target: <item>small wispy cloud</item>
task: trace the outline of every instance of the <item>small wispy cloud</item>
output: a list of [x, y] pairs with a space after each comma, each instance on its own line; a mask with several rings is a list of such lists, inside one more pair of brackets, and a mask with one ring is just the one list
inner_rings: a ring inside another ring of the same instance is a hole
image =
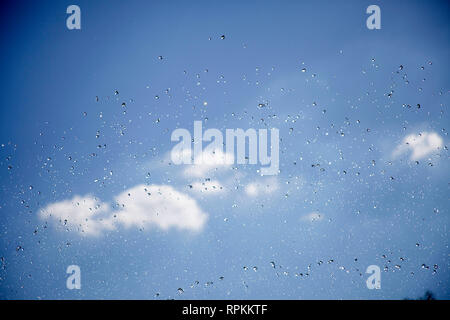
[[207, 195], [215, 195], [220, 194], [225, 192], [226, 190], [222, 184], [217, 180], [210, 180], [208, 179], [204, 181], [198, 181], [191, 184], [191, 188], [194, 192]]
[[410, 159], [412, 161], [423, 159], [429, 155], [439, 151], [443, 146], [443, 140], [437, 133], [433, 132], [423, 132], [418, 134], [411, 134], [407, 136], [403, 139], [401, 144], [397, 146], [392, 155], [396, 158], [408, 152], [411, 152]]
[[301, 217], [302, 222], [303, 221], [310, 222], [316, 222], [320, 221], [324, 219], [324, 215], [322, 213], [316, 212], [311, 212]]

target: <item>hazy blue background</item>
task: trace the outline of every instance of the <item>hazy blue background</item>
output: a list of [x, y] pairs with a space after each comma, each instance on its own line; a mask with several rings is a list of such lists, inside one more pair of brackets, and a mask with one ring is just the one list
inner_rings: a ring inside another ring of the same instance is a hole
[[[448, 1], [88, 1], [13, 1], [1, 4], [0, 39], [1, 122], [0, 127], [0, 299], [76, 299], [80, 298], [165, 299], [169, 298], [204, 299], [390, 299], [417, 298], [430, 289], [439, 299], [449, 299], [449, 172], [448, 135], [450, 10]], [[180, 174], [183, 168], [160, 163], [173, 146], [169, 136], [176, 127], [192, 129], [194, 120], [204, 120], [204, 128], [255, 128], [276, 127], [280, 129], [280, 174], [270, 182], [279, 187], [267, 197], [245, 196], [245, 185], [258, 179], [257, 166], [236, 166], [226, 178], [214, 175], [202, 178], [232, 179], [226, 193], [214, 196], [194, 195], [189, 189], [190, 180]], [[198, 234], [175, 230], [120, 228], [97, 237], [84, 237], [75, 231], [65, 231], [38, 217], [39, 210], [48, 204], [90, 194], [110, 203], [116, 194], [141, 183], [169, 185], [195, 199], [209, 219]], [[406, 135], [433, 131], [441, 137], [444, 147], [414, 163], [407, 154], [393, 158], [392, 153]], [[82, 267], [82, 290], [67, 290], [65, 268], [73, 263]], [[367, 290], [365, 269], [374, 263], [382, 268], [381, 290]], [[66, 29], [66, 8], [73, 3], [81, 7], [81, 30]], [[373, 3], [381, 7], [381, 30], [366, 29], [366, 8]], [[318, 211], [324, 219], [312, 222], [303, 217]]]

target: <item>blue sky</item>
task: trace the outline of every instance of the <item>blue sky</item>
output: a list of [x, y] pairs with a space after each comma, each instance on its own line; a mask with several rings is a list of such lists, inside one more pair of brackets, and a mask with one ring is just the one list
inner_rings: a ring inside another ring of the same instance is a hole
[[[429, 289], [440, 299], [449, 299], [449, 165], [448, 161], [449, 7], [446, 1], [194, 1], [126, 1], [30, 2], [2, 4], [0, 24], [2, 100], [0, 134], [0, 299], [390, 299], [417, 298]], [[195, 120], [202, 121], [204, 129], [278, 128], [280, 133], [280, 174], [261, 178], [258, 165], [235, 165], [198, 168], [172, 164], [168, 156], [175, 143], [169, 139], [176, 127], [192, 131]], [[66, 29], [66, 8], [73, 3], [81, 7], [81, 30]], [[380, 290], [367, 290], [365, 269], [374, 264], [382, 269]], [[82, 290], [66, 289], [66, 267], [80, 265]], [[366, 8], [373, 3], [381, 7], [381, 30], [368, 30]]]

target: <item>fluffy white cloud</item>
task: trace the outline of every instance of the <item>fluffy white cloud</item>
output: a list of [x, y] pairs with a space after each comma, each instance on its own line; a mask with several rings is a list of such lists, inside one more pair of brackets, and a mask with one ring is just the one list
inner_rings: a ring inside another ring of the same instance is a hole
[[61, 226], [74, 230], [87, 235], [99, 235], [104, 230], [110, 230], [114, 228], [112, 220], [109, 214], [110, 208], [108, 204], [100, 202], [95, 198], [89, 195], [84, 197], [76, 196], [71, 200], [67, 200], [50, 204], [39, 212], [39, 216], [43, 219], [48, 220], [53, 220]]
[[256, 181], [249, 183], [245, 186], [245, 191], [248, 196], [256, 197], [260, 195], [267, 195], [272, 193], [278, 190], [279, 186], [277, 178], [272, 177], [270, 178], [262, 179], [258, 181]]
[[417, 135], [411, 134], [405, 137], [400, 145], [399, 144], [394, 151], [392, 156], [397, 157], [411, 150], [410, 160], [413, 161], [419, 160], [437, 151], [442, 148], [443, 144], [443, 140], [437, 133], [433, 132], [422, 132]]
[[149, 226], [155, 226], [161, 229], [166, 230], [173, 228], [197, 231], [201, 230], [207, 219], [207, 215], [201, 210], [196, 201], [187, 195], [177, 191], [170, 186], [164, 185], [152, 185], [150, 186], [140, 185], [133, 188], [126, 190], [115, 198], [121, 209], [117, 213], [117, 221], [126, 227], [130, 227], [135, 226], [141, 228]]
[[323, 220], [324, 216], [324, 215], [318, 212], [312, 212], [310, 213], [305, 215], [301, 217], [301, 220], [309, 222], [315, 222]]
[[106, 231], [116, 229], [117, 226], [145, 228], [153, 226], [165, 230], [172, 228], [183, 230], [198, 231], [202, 229], [207, 219], [207, 214], [203, 212], [194, 199], [166, 185], [138, 185], [119, 194], [115, 199], [118, 209], [114, 210], [106, 203], [101, 202], [89, 195], [84, 197], [76, 196], [71, 200], [67, 200], [50, 204], [39, 211], [39, 215], [42, 219], [51, 220], [63, 226], [87, 236], [97, 236]]

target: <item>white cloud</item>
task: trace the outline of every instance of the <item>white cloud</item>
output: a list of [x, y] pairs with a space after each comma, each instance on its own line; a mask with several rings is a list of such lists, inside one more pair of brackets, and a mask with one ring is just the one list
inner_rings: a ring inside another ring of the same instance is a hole
[[196, 182], [192, 183], [192, 191], [203, 194], [210, 195], [214, 195], [219, 194], [225, 192], [225, 188], [224, 187], [219, 181], [215, 180], [206, 180], [208, 181], [200, 182]]
[[181, 230], [200, 231], [205, 225], [207, 218], [207, 214], [203, 212], [194, 199], [166, 185], [138, 185], [123, 192], [114, 198], [119, 208], [113, 211], [109, 204], [101, 202], [89, 195], [84, 197], [76, 196], [71, 200], [67, 200], [50, 204], [39, 211], [39, 215], [42, 219], [51, 220], [79, 233], [90, 236], [97, 236], [105, 231], [114, 230], [117, 226], [145, 228], [153, 226], [165, 230], [173, 228]]
[[405, 137], [400, 145], [399, 144], [394, 151], [392, 156], [397, 157], [411, 150], [410, 160], [413, 161], [422, 159], [435, 152], [442, 148], [443, 144], [443, 140], [437, 133], [433, 132], [422, 132], [417, 135], [411, 134]]
[[109, 214], [110, 208], [108, 204], [100, 202], [95, 198], [89, 195], [84, 197], [76, 196], [71, 200], [67, 200], [50, 204], [39, 212], [39, 216], [43, 219], [49, 220], [53, 220], [61, 225], [87, 235], [99, 235], [104, 230], [109, 230], [114, 229], [111, 217]]
[[272, 177], [270, 178], [263, 179], [249, 183], [245, 186], [245, 191], [248, 196], [256, 197], [262, 195], [266, 195], [271, 194], [277, 190], [278, 190], [279, 186], [277, 178]]
[[310, 213], [305, 215], [301, 217], [301, 220], [309, 222], [315, 222], [323, 220], [324, 216], [324, 215], [318, 212], [312, 212]]
[[197, 231], [201, 230], [207, 220], [207, 215], [200, 208], [195, 200], [187, 195], [177, 191], [170, 186], [164, 185], [150, 185], [152, 186], [139, 185], [122, 193], [115, 198], [121, 208], [117, 214], [117, 221], [127, 227], [135, 226], [140, 228], [148, 226], [155, 226], [161, 229], [166, 230], [173, 228]]

